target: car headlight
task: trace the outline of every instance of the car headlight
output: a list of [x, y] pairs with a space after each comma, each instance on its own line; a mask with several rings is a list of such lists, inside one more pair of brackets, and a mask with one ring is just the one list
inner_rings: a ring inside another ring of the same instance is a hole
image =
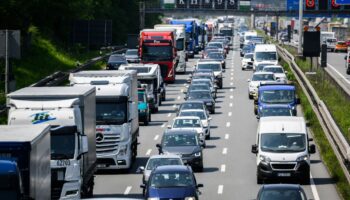
[[196, 157], [200, 157], [201, 156], [201, 152], [196, 152], [198, 153], [194, 153], [195, 158]]
[[141, 113], [145, 113], [147, 111], [145, 110], [140, 110]]
[[185, 200], [195, 200], [195, 197], [186, 197]]
[[151, 197], [147, 198], [147, 200], [160, 200], [160, 198], [156, 197]]
[[270, 161], [271, 163], [271, 159], [270, 158], [266, 156], [260, 155], [259, 159], [263, 162], [269, 163]]
[[307, 161], [309, 159], [308, 155], [303, 155], [305, 156], [301, 156], [296, 159], [296, 161]]
[[119, 155], [122, 156], [127, 154], [127, 145], [121, 145], [119, 148]]

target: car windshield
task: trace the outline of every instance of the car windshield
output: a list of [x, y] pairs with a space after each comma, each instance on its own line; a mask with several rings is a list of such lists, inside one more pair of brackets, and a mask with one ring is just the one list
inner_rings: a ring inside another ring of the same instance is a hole
[[208, 99], [212, 98], [210, 92], [211, 91], [191, 91], [188, 96], [189, 99]]
[[253, 81], [274, 81], [274, 78], [273, 74], [254, 74], [252, 80]]
[[270, 60], [274, 61], [277, 60], [277, 53], [275, 52], [268, 52], [264, 51], [266, 52], [255, 52], [257, 62], [258, 61], [263, 61], [267, 60], [271, 61]]
[[120, 125], [126, 122], [127, 120], [127, 107], [128, 107], [126, 99], [118, 101], [118, 100], [108, 102], [102, 101], [101, 101], [97, 99], [96, 104], [96, 124], [101, 125], [113, 124], [114, 125]]
[[224, 59], [223, 55], [221, 54], [223, 53], [209, 53], [208, 56], [209, 59]]
[[130, 50], [130, 49], [126, 51], [126, 55], [130, 55], [137, 56], [138, 54], [138, 50], [134, 49]]
[[126, 58], [124, 56], [118, 55], [111, 55], [109, 58], [108, 62], [115, 62], [122, 63], [126, 63]]
[[265, 91], [261, 91], [261, 93], [259, 94], [261, 102], [266, 103], [272, 104], [279, 103], [291, 103], [294, 101], [295, 97], [295, 91], [293, 90], [267, 90]]
[[197, 66], [198, 69], [212, 69], [214, 71], [221, 71], [221, 63], [199, 63]]
[[266, 67], [262, 70], [266, 72], [280, 73], [284, 73], [282, 68], [280, 67]]
[[223, 48], [223, 44], [221, 43], [208, 43], [208, 46], [211, 47]]
[[287, 108], [281, 108], [275, 107], [277, 108], [264, 108], [260, 111], [260, 115], [261, 117], [276, 116], [292, 116], [292, 112], [291, 109]]
[[305, 134], [285, 133], [277, 134], [279, 133], [263, 133], [265, 134], [261, 134], [261, 150], [267, 152], [301, 152], [305, 150], [306, 144]]
[[264, 67], [269, 65], [271, 64], [258, 64], [256, 67], [256, 72], [263, 71]]
[[306, 196], [305, 195], [302, 191], [293, 189], [265, 189], [267, 190], [263, 190], [260, 197], [260, 200], [283, 200], [287, 199], [300, 200], [306, 200]]
[[185, 111], [187, 112], [182, 112], [178, 115], [181, 116], [194, 116], [198, 117], [202, 120], [205, 120], [206, 118], [206, 117], [203, 111]]
[[190, 91], [193, 90], [210, 90], [209, 86], [207, 85], [201, 84], [203, 85], [191, 85], [188, 90]]
[[201, 126], [200, 122], [201, 123], [199, 119], [177, 119], [174, 121], [173, 128], [200, 128]]
[[212, 87], [212, 82], [208, 80], [202, 80], [204, 79], [199, 80], [193, 79], [192, 82], [192, 84], [205, 84], [209, 86], [210, 87]]
[[65, 133], [63, 134], [58, 134], [60, 135], [52, 134], [51, 135], [51, 160], [72, 159], [74, 156], [76, 144], [75, 135], [77, 133]]
[[212, 79], [212, 77], [211, 76], [201, 75], [196, 75], [192, 77], [193, 80], [198, 79], [206, 79], [211, 81]]
[[159, 166], [170, 165], [182, 165], [182, 160], [181, 162], [180, 158], [150, 158], [148, 162], [146, 168], [146, 170], [152, 170], [157, 167]]
[[168, 134], [170, 135], [165, 135], [163, 141], [163, 146], [166, 147], [186, 146], [198, 146], [198, 141], [196, 135], [197, 134]]
[[181, 110], [190, 109], [203, 109], [204, 105], [201, 103], [185, 103], [181, 105]]
[[159, 188], [163, 188], [180, 187], [184, 187], [195, 186], [195, 183], [192, 174], [188, 172], [163, 172], [161, 173], [156, 173], [151, 176], [150, 181], [150, 187]]
[[164, 61], [171, 60], [172, 58], [172, 47], [170, 46], [150, 46], [144, 45], [142, 49], [142, 60], [147, 61]]
[[138, 92], [138, 101], [141, 102], [145, 102], [145, 98], [144, 94], [146, 93], [142, 92]]
[[253, 54], [245, 54], [244, 57], [245, 59], [249, 59], [253, 58]]

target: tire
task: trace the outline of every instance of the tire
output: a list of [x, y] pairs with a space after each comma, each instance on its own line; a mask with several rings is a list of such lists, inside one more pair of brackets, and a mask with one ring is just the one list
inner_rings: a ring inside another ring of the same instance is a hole
[[162, 101], [166, 101], [166, 94], [165, 92], [161, 99]]
[[149, 122], [148, 117], [146, 117], [146, 118], [143, 122], [145, 126], [148, 126]]
[[245, 68], [242, 68], [242, 71], [245, 71]]
[[248, 93], [248, 98], [251, 99], [253, 99], [253, 95], [249, 94]]
[[196, 166], [196, 171], [199, 172], [203, 172], [204, 169], [203, 164], [201, 165], [197, 167]]
[[264, 180], [263, 182], [263, 178], [262, 180], [258, 175], [257, 177], [257, 184], [263, 184]]
[[300, 181], [301, 184], [304, 185], [309, 185], [310, 183], [310, 173], [306, 173], [302, 179]]
[[350, 66], [349, 65], [346, 72], [349, 76], [350, 74]]
[[149, 118], [148, 116], [149, 122], [151, 122], [151, 116], [152, 116], [150, 112], [149, 113]]
[[94, 183], [94, 176], [92, 176], [88, 183], [86, 184], [88, 185], [83, 185], [83, 187], [81, 193], [81, 197], [84, 198], [89, 198], [93, 197]]
[[207, 140], [210, 140], [211, 136], [210, 131], [209, 134], [205, 136], [206, 141]]

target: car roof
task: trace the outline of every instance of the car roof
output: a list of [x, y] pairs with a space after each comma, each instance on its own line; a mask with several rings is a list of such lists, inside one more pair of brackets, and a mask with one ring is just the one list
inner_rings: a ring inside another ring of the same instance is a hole
[[195, 79], [191, 81], [193, 82], [197, 82], [202, 81], [211, 82], [211, 80], [207, 79]]
[[180, 105], [184, 104], [195, 103], [199, 103], [204, 105], [203, 101], [192, 100], [188, 100], [186, 101], [181, 103]]
[[164, 133], [164, 135], [172, 135], [181, 134], [181, 135], [185, 134], [192, 135], [192, 134], [197, 135], [197, 131], [196, 130], [188, 129], [184, 130], [186, 129], [166, 129]]
[[284, 68], [282, 66], [278, 65], [268, 65], [263, 67], [265, 68], [263, 69], [268, 68]]
[[264, 74], [262, 75], [267, 74], [273, 74], [273, 72], [268, 72], [261, 71], [253, 73], [253, 75], [257, 75]]
[[204, 112], [204, 110], [200, 109], [188, 109], [184, 110], [181, 110], [181, 112]]
[[162, 154], [160, 155], [152, 155], [149, 159], [164, 158], [177, 158], [181, 159], [182, 158], [178, 155], [174, 154]]
[[278, 134], [283, 133], [306, 133], [306, 125], [305, 121], [303, 117], [289, 116], [272, 116], [274, 117], [261, 118], [259, 124], [259, 133], [274, 133]]
[[261, 84], [259, 88], [259, 90], [263, 91], [268, 90], [295, 90], [295, 86], [294, 85], [282, 84], [275, 84], [267, 85]]
[[195, 116], [178, 116], [180, 117], [176, 117], [173, 119], [174, 121], [178, 119], [201, 119], [199, 117]]
[[265, 184], [267, 185], [263, 185], [262, 188], [265, 189], [269, 190], [270, 189], [293, 189], [297, 190], [301, 189], [300, 185], [296, 184]]
[[153, 170], [153, 173], [157, 173], [173, 171], [182, 172], [192, 172], [192, 171], [189, 166], [179, 165], [161, 165], [163, 166], [159, 166]]

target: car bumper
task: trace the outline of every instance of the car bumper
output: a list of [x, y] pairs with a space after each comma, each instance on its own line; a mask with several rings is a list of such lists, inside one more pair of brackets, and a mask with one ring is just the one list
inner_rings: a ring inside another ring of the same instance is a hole
[[205, 104], [207, 108], [209, 111], [213, 111], [215, 109], [215, 105], [213, 104], [210, 105], [206, 104]]
[[192, 167], [199, 167], [203, 166], [203, 159], [200, 155], [200, 157], [196, 157], [192, 156], [194, 157], [182, 157], [182, 159], [185, 165], [187, 164], [191, 166]]
[[277, 170], [272, 168], [270, 164], [262, 162], [258, 165], [258, 177], [262, 179], [302, 179], [307, 175], [310, 173], [310, 167], [308, 163], [304, 161], [302, 162], [298, 162], [293, 170]]
[[149, 113], [145, 112], [139, 112], [138, 115], [139, 121], [143, 121], [147, 120], [147, 114]]

